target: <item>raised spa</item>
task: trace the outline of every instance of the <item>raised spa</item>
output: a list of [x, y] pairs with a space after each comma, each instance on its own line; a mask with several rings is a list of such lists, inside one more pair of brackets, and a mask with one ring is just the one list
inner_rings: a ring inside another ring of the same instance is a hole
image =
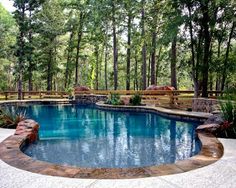
[[154, 113], [102, 110], [99, 109], [94, 106], [64, 105], [34, 105], [32, 106], [24, 106], [29, 117], [35, 119], [40, 124], [39, 141], [23, 149], [24, 153], [35, 159], [52, 163], [79, 167], [106, 168], [126, 168], [152, 166], [174, 163], [178, 160], [183, 160], [197, 154], [200, 150], [201, 145], [198, 139], [195, 135], [195, 129], [199, 122], [183, 121], [164, 117]]

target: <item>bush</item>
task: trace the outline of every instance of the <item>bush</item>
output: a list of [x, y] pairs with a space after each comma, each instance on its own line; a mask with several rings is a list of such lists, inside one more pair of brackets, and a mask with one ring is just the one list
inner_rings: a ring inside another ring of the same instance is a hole
[[230, 92], [226, 92], [226, 94], [221, 99], [220, 104], [220, 108], [221, 112], [224, 122], [222, 125], [222, 132], [220, 132], [220, 136], [221, 135], [224, 137], [236, 138], [236, 105], [235, 90], [231, 90]]
[[74, 89], [73, 88], [69, 88], [65, 91], [68, 93], [69, 97], [67, 98], [71, 99], [75, 98], [73, 97], [74, 95]]
[[221, 111], [222, 114], [225, 121], [227, 121], [232, 124], [232, 125], [236, 127], [236, 106], [235, 102], [228, 99], [227, 101], [223, 102], [220, 103]]
[[141, 105], [141, 100], [142, 98], [140, 94], [137, 93], [131, 97], [130, 100], [130, 104], [135, 106], [140, 105]]
[[121, 105], [122, 103], [121, 98], [120, 100], [120, 95], [115, 93], [111, 93], [108, 98], [106, 102], [106, 104], [115, 105]]
[[221, 112], [225, 121], [229, 121], [227, 122], [232, 123], [232, 125], [236, 127], [236, 88], [229, 88], [225, 93], [225, 94], [221, 99], [223, 100], [220, 102]]
[[26, 119], [26, 112], [23, 110], [17, 108], [13, 108], [8, 106], [3, 106], [5, 107], [0, 108], [0, 127], [4, 128], [15, 129], [17, 127], [18, 123]]

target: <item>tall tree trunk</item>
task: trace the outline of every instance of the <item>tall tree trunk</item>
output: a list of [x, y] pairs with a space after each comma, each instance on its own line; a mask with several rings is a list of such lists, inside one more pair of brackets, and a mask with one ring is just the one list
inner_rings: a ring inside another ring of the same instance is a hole
[[209, 29], [209, 21], [210, 23], [209, 11], [208, 6], [209, 2], [208, 0], [204, 3], [201, 3], [201, 8], [203, 16], [203, 20], [202, 23], [204, 31], [204, 55], [203, 59], [202, 76], [203, 80], [202, 81], [202, 97], [208, 97], [208, 79], [209, 65], [210, 47], [211, 39]]
[[[32, 44], [32, 27], [31, 23], [32, 19], [31, 21], [32, 17], [32, 12], [30, 9], [29, 14], [29, 26], [30, 28], [29, 33], [29, 37], [30, 53], [28, 54], [29, 58], [28, 56], [29, 65], [28, 72], [29, 76], [28, 81], [28, 90], [31, 91], [33, 90], [33, 84], [32, 79], [33, 75], [32, 71], [33, 71], [32, 54], [33, 53]], [[31, 10], [31, 7], [30, 8]]]
[[[218, 91], [220, 90], [220, 75], [218, 71], [217, 70], [216, 77], [215, 90]], [[219, 60], [221, 52], [221, 45], [222, 39], [218, 39], [218, 49], [217, 56], [218, 60]]]
[[177, 91], [177, 85], [176, 70], [176, 64], [177, 60], [176, 49], [177, 37], [175, 36], [172, 42], [171, 49], [171, 86], [175, 88]]
[[114, 75], [114, 90], [117, 90], [118, 86], [118, 54], [117, 43], [116, 28], [115, 11], [115, 3], [116, 2], [112, 1], [112, 23], [113, 39], [113, 65], [114, 69], [113, 67]]
[[151, 62], [151, 85], [156, 85], [156, 69], [155, 71], [156, 67], [156, 48], [157, 34], [156, 29], [156, 25], [154, 22], [155, 27], [154, 25], [154, 30], [152, 34], [152, 47]]
[[98, 82], [99, 70], [99, 54], [98, 49], [99, 51], [98, 46], [96, 43], [95, 50], [96, 64], [96, 69], [95, 73], [96, 71], [95, 78], [95, 89], [98, 90], [98, 86], [99, 88], [98, 84], [99, 86]]
[[108, 49], [108, 44], [106, 40], [106, 42], [105, 46], [106, 44], [105, 49], [105, 89], [108, 90], [108, 86], [107, 71], [108, 57], [108, 52], [109, 54]]
[[127, 43], [127, 68], [126, 83], [126, 90], [130, 90], [130, 70], [131, 54], [131, 26], [132, 16], [130, 12], [128, 14], [128, 24], [127, 26], [128, 30], [128, 34], [127, 38], [128, 36], [127, 40], [128, 38]]
[[223, 91], [225, 86], [225, 81], [227, 77], [226, 72], [227, 72], [228, 60], [229, 53], [230, 49], [231, 41], [235, 27], [236, 23], [235, 20], [232, 25], [232, 26], [229, 36], [227, 44], [226, 52], [225, 57], [223, 70], [221, 90]]
[[142, 36], [143, 43], [142, 50], [142, 89], [145, 90], [146, 88], [146, 47], [145, 32], [145, 10], [144, 8], [145, 4], [145, 0], [142, 0], [142, 5], [141, 16], [141, 20]]
[[[20, 29], [19, 44], [20, 45], [19, 48], [19, 52], [18, 65], [19, 69], [18, 84], [18, 98], [20, 101], [23, 97], [22, 93], [23, 87], [22, 78], [23, 80], [23, 72], [24, 56], [24, 51], [25, 45], [24, 38], [25, 34], [24, 29], [21, 25]], [[24, 24], [25, 20], [25, 5], [24, 2], [21, 8], [21, 20]]]
[[160, 46], [160, 47], [157, 58], [156, 67], [156, 79], [155, 77], [156, 81], [156, 85], [157, 83], [157, 79], [158, 75], [159, 65], [161, 54], [162, 50], [162, 46]]
[[70, 36], [68, 45], [67, 60], [66, 64], [65, 79], [65, 88], [68, 88], [69, 84], [69, 64], [70, 66], [73, 50], [73, 43], [72, 45], [74, 36], [74, 32], [72, 29]]
[[[47, 91], [51, 91], [52, 89], [52, 76], [53, 78], [52, 74], [53, 54], [53, 48], [50, 48], [49, 53], [49, 58], [47, 66]], [[52, 37], [50, 40], [50, 46], [54, 41], [54, 40]]]
[[148, 59], [148, 68], [147, 66], [148, 71], [147, 80], [148, 78], [147, 82], [147, 86], [151, 85], [150, 84], [150, 79], [151, 65], [151, 57], [152, 53], [150, 53], [150, 55]]
[[136, 90], [138, 90], [138, 61], [137, 56], [137, 52], [135, 49], [135, 76], [134, 80], [135, 78], [134, 83], [135, 81], [134, 88]]
[[78, 73], [79, 59], [80, 49], [80, 45], [82, 37], [83, 31], [83, 24], [85, 15], [84, 15], [82, 11], [80, 13], [80, 22], [78, 30], [78, 34], [77, 45], [76, 51], [77, 49], [76, 55], [75, 72], [75, 85], [78, 85], [79, 84], [78, 79]]
[[191, 56], [192, 72], [192, 77], [194, 85], [194, 97], [198, 97], [198, 81], [196, 77], [196, 72], [197, 74], [195, 63], [195, 58], [194, 45], [193, 32], [192, 19], [191, 4], [189, 3], [187, 4], [188, 8], [188, 12], [190, 20], [189, 21], [189, 29], [190, 33], [191, 45], [191, 54], [192, 52]]

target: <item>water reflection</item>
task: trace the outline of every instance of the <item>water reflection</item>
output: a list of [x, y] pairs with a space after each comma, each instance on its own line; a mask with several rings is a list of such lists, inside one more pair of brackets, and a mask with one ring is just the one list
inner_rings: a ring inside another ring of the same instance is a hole
[[197, 124], [192, 122], [183, 122], [165, 118], [151, 113], [121, 112], [100, 110], [95, 108], [88, 107], [70, 106], [39, 106], [27, 107], [27, 112], [37, 120], [40, 124], [40, 141], [26, 149], [26, 153], [34, 158], [45, 161], [61, 164], [84, 167], [132, 167], [156, 165], [167, 163], [173, 163], [177, 160], [185, 159], [195, 154], [199, 151], [199, 141], [195, 139], [195, 134], [194, 129]]

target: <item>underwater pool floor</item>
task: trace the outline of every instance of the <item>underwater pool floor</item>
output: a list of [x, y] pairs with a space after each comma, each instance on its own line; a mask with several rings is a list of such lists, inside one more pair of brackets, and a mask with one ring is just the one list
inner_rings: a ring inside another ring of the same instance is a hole
[[[96, 187], [108, 188], [112, 187], [116, 188], [127, 187], [131, 188], [158, 187], [172, 188], [185, 187], [224, 187], [231, 188], [235, 187], [236, 177], [236, 139], [219, 139], [224, 147], [224, 153], [223, 157], [216, 162], [210, 165], [206, 166], [202, 168], [179, 174], [155, 177], [146, 178], [126, 179], [112, 180], [92, 179], [74, 179], [70, 178], [56, 177], [45, 175], [37, 174], [18, 169], [9, 165], [4, 162], [0, 160], [0, 188], [10, 188], [25, 187], [23, 188], [32, 187], [36, 188], [40, 187], [49, 188], [53, 187], [62, 188], [66, 187], [69, 188], [75, 187], [82, 188], [98, 188]], [[0, 129], [0, 142], [9, 136], [13, 134], [15, 130]]]

